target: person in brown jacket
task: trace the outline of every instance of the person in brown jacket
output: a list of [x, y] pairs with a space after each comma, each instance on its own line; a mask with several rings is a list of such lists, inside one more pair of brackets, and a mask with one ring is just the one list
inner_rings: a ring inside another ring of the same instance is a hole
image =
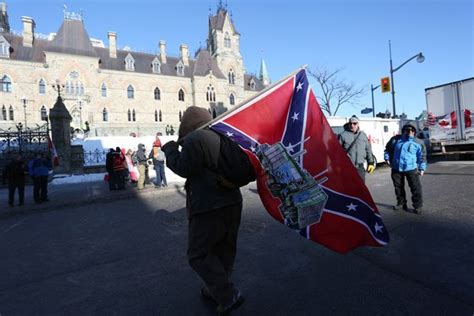
[[[206, 298], [211, 299], [217, 303], [217, 313], [226, 314], [240, 306], [244, 300], [240, 291], [235, 288], [230, 278], [233, 269], [237, 248], [237, 237], [241, 219], [242, 205], [242, 196], [239, 188], [225, 188], [218, 184], [216, 171], [217, 164], [220, 153], [220, 137], [213, 131], [198, 128], [211, 121], [212, 117], [206, 109], [195, 106], [191, 106], [184, 112], [178, 134], [178, 142], [172, 141], [165, 144], [162, 148], [166, 155], [167, 166], [178, 175], [186, 179], [185, 187], [186, 191], [186, 205], [188, 212], [188, 262], [195, 272], [201, 277], [205, 284], [200, 293]], [[182, 146], [181, 153], [178, 149], [178, 143]]]

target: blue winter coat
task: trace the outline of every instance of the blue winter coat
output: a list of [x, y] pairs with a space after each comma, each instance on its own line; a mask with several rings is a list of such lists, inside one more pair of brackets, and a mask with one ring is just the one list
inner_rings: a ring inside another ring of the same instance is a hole
[[420, 171], [425, 171], [427, 166], [426, 155], [426, 148], [422, 141], [414, 137], [409, 137], [399, 135], [392, 137], [386, 146], [384, 154], [384, 159], [390, 162], [391, 168], [400, 172], [411, 171], [417, 169]]
[[49, 175], [49, 171], [51, 168], [51, 164], [48, 159], [44, 158], [35, 158], [33, 161], [32, 166], [33, 176], [47, 176]]

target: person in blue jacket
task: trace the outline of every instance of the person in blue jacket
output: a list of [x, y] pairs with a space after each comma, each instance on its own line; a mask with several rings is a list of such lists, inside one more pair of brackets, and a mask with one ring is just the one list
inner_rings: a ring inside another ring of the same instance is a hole
[[51, 163], [48, 158], [45, 157], [43, 153], [37, 153], [35, 158], [32, 161], [30, 169], [32, 173], [34, 185], [33, 192], [34, 190], [34, 199], [36, 203], [39, 203], [48, 201], [48, 194], [47, 190], [48, 182], [49, 171], [50, 171], [52, 167]]
[[402, 135], [397, 135], [391, 138], [385, 148], [384, 158], [386, 162], [390, 164], [392, 170], [391, 175], [395, 190], [397, 201], [397, 205], [393, 207], [395, 211], [402, 209], [408, 210], [405, 189], [405, 178], [406, 178], [412, 194], [412, 201], [415, 214], [421, 214], [423, 205], [422, 188], [420, 177], [423, 176], [427, 166], [426, 157], [426, 147], [422, 141], [415, 137], [416, 131], [416, 127], [409, 123], [402, 127]]

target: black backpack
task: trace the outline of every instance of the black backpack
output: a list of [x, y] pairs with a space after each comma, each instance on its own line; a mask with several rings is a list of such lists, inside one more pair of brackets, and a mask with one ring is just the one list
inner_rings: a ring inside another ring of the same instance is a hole
[[218, 174], [218, 181], [221, 186], [230, 189], [241, 187], [247, 185], [247, 184], [256, 180], [256, 176], [250, 160], [248, 156], [240, 146], [229, 138], [216, 132], [220, 138], [220, 154], [218, 160], [218, 164], [216, 173]]

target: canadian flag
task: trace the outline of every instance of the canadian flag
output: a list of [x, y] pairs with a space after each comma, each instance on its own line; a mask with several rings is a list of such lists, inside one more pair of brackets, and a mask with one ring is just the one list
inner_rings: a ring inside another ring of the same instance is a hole
[[454, 111], [450, 113], [443, 116], [437, 117], [436, 118], [440, 127], [443, 128], [456, 128], [457, 126], [457, 119], [456, 114]]
[[49, 149], [51, 153], [51, 157], [54, 168], [55, 167], [59, 166], [59, 158], [55, 147], [53, 142], [52, 141], [50, 136], [48, 134], [48, 149]]

